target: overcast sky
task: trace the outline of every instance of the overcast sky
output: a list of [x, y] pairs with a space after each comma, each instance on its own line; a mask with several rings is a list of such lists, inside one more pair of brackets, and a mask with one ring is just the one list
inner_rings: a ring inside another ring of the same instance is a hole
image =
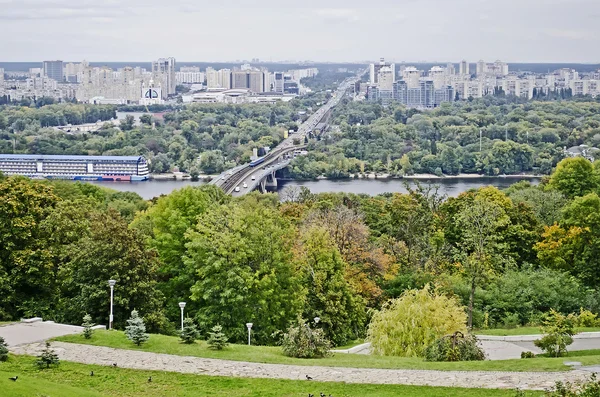
[[238, 59], [340, 61], [376, 60], [380, 57], [396, 61], [459, 61], [464, 58], [470, 61], [499, 59], [510, 62], [573, 62], [600, 63], [600, 0], [279, 0], [0, 0], [0, 61], [38, 61], [48, 59], [103, 61], [147, 61], [160, 57], [174, 56], [179, 61], [229, 61]]

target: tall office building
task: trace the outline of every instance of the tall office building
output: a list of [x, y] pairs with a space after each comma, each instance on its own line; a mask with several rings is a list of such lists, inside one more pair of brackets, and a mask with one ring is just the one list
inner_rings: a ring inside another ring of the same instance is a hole
[[43, 72], [46, 77], [53, 79], [58, 82], [63, 82], [63, 62], [59, 60], [54, 61], [43, 61]]
[[470, 75], [469, 67], [469, 63], [465, 60], [462, 60], [459, 65], [459, 74], [464, 76], [465, 75]]
[[274, 75], [273, 91], [276, 92], [284, 94], [284, 73], [282, 72], [275, 72]]
[[376, 64], [375, 63], [371, 64], [370, 65], [370, 84], [374, 85], [378, 83], [379, 70], [384, 67], [389, 67], [391, 70], [394, 77], [394, 82], [396, 77], [395, 64], [391, 63], [386, 63], [384, 59], [385, 58], [380, 58], [380, 62]]
[[4, 69], [2, 68], [0, 68], [0, 88], [3, 88], [4, 80]]
[[175, 70], [176, 60], [172, 57], [167, 58], [161, 58], [157, 60], [152, 62], [152, 72], [153, 78], [155, 82], [160, 81], [162, 89], [162, 95], [165, 99], [167, 96], [175, 94], [176, 90], [176, 77]]

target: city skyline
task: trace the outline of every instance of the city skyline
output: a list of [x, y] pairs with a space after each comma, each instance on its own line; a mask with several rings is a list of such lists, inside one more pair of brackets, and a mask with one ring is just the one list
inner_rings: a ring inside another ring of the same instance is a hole
[[600, 47], [600, 27], [594, 22], [600, 15], [600, 3], [594, 0], [508, 0], [501, 4], [485, 0], [475, 3], [467, 0], [418, 2], [413, 0], [396, 1], [384, 0], [375, 7], [353, 0], [347, 1], [331, 0], [326, 3], [308, 0], [302, 4], [264, 0], [252, 2], [245, 0], [238, 1], [235, 8], [225, 7], [212, 3], [181, 0], [165, 3], [154, 0], [105, 1], [100, 4], [92, 1], [56, 0], [51, 2], [39, 0], [0, 0], [0, 19], [8, 32], [0, 43], [1, 62], [32, 62], [42, 59], [122, 61], [141, 62], [168, 54], [178, 59], [195, 59], [225, 61], [259, 58], [264, 61], [362, 62], [384, 56], [391, 61], [417, 62], [425, 60], [432, 62], [447, 60], [458, 62], [463, 58], [473, 63], [480, 59], [502, 59], [508, 62], [538, 63], [555, 62], [600, 63], [600, 56], [589, 49]]

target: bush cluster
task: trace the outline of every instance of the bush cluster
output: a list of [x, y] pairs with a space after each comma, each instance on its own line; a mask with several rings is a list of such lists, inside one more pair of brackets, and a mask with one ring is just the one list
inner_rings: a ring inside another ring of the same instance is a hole
[[282, 348], [284, 354], [291, 357], [302, 358], [320, 358], [325, 357], [331, 354], [330, 349], [332, 344], [326, 338], [322, 329], [318, 328], [311, 328], [309, 324], [305, 320], [300, 320], [298, 325], [290, 327], [283, 337]]
[[485, 360], [485, 353], [477, 344], [477, 338], [473, 335], [465, 335], [460, 332], [455, 332], [454, 334], [445, 336], [438, 339], [426, 348], [425, 353], [425, 361], [476, 361]]

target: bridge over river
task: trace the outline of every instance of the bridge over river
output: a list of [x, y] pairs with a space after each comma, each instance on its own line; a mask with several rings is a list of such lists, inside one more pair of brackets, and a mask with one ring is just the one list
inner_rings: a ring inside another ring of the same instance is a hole
[[220, 187], [228, 194], [236, 196], [243, 195], [257, 188], [264, 192], [267, 186], [276, 186], [277, 182], [275, 175], [276, 171], [287, 167], [294, 157], [294, 152], [306, 148], [305, 141], [322, 121], [328, 119], [332, 110], [345, 95], [347, 91], [360, 79], [360, 75], [345, 80], [340, 84], [331, 99], [310, 116], [299, 128], [297, 132], [288, 137], [266, 155], [263, 162], [254, 166], [249, 163], [235, 167], [224, 172], [214, 179], [210, 183]]

